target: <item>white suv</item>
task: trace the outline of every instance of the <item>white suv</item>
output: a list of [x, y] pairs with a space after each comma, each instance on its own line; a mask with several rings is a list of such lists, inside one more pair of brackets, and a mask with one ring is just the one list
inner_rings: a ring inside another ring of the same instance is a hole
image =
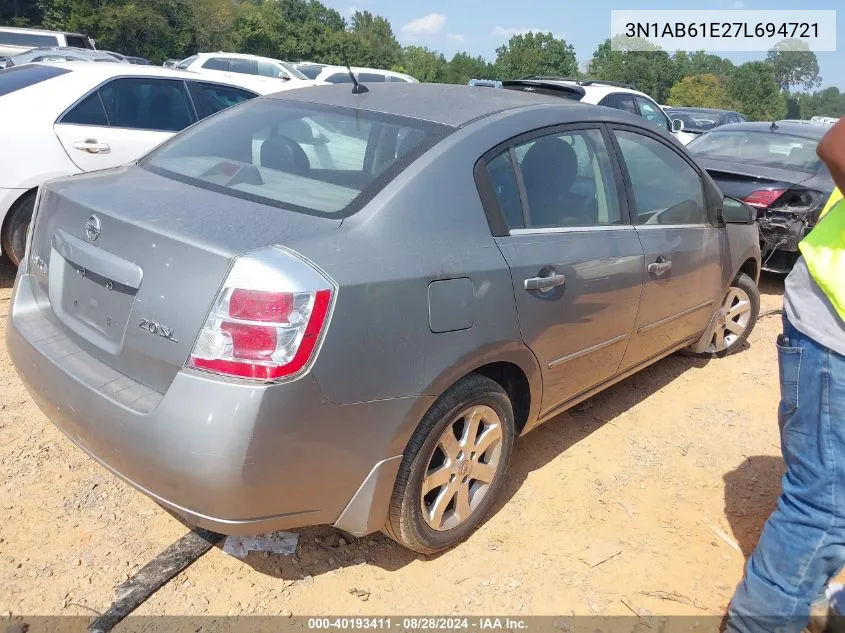
[[237, 76], [239, 84], [247, 85], [254, 84], [255, 89], [266, 94], [271, 87], [273, 92], [294, 88], [318, 85], [322, 83], [310, 80], [291, 64], [276, 59], [244, 54], [219, 52], [215, 53], [202, 53], [189, 57], [178, 64], [177, 68], [213, 77], [231, 79]]
[[550, 77], [531, 76], [523, 79], [538, 82], [568, 86], [575, 86], [579, 88], [578, 93], [584, 93], [579, 100], [585, 103], [605, 106], [629, 112], [639, 116], [672, 133], [684, 146], [696, 137], [681, 130], [681, 124], [675, 124], [655, 100], [643, 93], [626, 84], [608, 81], [596, 80], [581, 80]]
[[90, 49], [95, 49], [93, 42], [83, 34], [66, 32], [61, 32], [38, 29], [23, 28], [0, 26], [0, 57], [10, 57], [38, 47], [70, 47]]

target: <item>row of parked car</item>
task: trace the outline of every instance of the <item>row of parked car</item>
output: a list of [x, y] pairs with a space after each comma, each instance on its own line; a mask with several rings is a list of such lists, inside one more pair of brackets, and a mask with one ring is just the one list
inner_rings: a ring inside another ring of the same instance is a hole
[[[715, 129], [684, 146], [674, 123], [656, 103], [620, 85], [549, 78], [502, 82], [498, 89], [403, 82], [310, 86], [262, 93], [204, 73], [129, 65], [71, 62], [25, 64], [0, 71], [0, 118], [5, 150], [0, 156], [0, 191], [19, 264], [6, 331], [8, 353], [35, 402], [67, 436], [104, 466], [191, 523], [228, 534], [249, 534], [327, 523], [356, 536], [382, 530], [409, 549], [432, 554], [471, 535], [500, 495], [515, 439], [609, 386], [679, 350], [714, 358], [742, 350], [759, 316], [762, 261], [758, 215], [787, 193], [725, 195], [731, 178], [717, 181], [737, 150], [770, 170], [773, 156], [798, 161], [798, 148], [810, 148], [814, 125], [730, 124]], [[805, 182], [789, 185], [789, 199], [814, 191]], [[777, 191], [754, 175], [755, 191]], [[273, 89], [293, 82], [274, 78]]]

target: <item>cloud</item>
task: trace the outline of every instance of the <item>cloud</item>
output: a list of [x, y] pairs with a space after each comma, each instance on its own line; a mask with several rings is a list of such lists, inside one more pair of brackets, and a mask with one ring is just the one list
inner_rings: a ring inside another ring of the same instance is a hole
[[746, 3], [742, 0], [735, 0], [732, 4], [732, 8], [735, 9], [743, 9], [746, 7]]
[[446, 16], [436, 13], [430, 13], [430, 14], [414, 20], [404, 25], [401, 29], [402, 33], [409, 36], [430, 35], [434, 35], [441, 31], [445, 24], [446, 20]]
[[532, 27], [508, 27], [496, 26], [491, 30], [491, 35], [498, 37], [502, 37], [509, 38], [515, 35], [524, 34], [530, 32], [548, 32], [548, 29], [544, 29]]
[[459, 42], [463, 42], [466, 38], [464, 34], [456, 33], [449, 33], [447, 36], [448, 39], [452, 41]]
[[360, 10], [359, 7], [355, 6], [349, 6], [351, 7], [347, 8], [343, 14], [350, 17]]

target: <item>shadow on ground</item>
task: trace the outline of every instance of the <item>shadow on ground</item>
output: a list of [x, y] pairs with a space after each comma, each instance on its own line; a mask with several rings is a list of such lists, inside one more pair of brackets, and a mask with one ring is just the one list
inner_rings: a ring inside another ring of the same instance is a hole
[[0, 288], [11, 288], [14, 283], [16, 273], [16, 269], [12, 265], [4, 256], [0, 256]]
[[[530, 473], [539, 469], [629, 409], [658, 391], [690, 369], [704, 366], [708, 360], [687, 356], [673, 355], [559, 416], [517, 441], [511, 461], [504, 487], [493, 506], [491, 515], [502, 509], [517, 493]], [[266, 553], [250, 553], [244, 561], [260, 573], [287, 580], [298, 580], [323, 574], [338, 568], [365, 563], [390, 571], [398, 570], [416, 560], [426, 560], [427, 558], [404, 549], [380, 533], [361, 539], [351, 538], [330, 527], [307, 528], [300, 532], [300, 542], [296, 555], [289, 556]]]
[[775, 506], [781, 491], [781, 479], [784, 472], [784, 465], [781, 457], [769, 456], [752, 456], [745, 459], [740, 466], [724, 475], [725, 489], [725, 514], [730, 524], [733, 534], [745, 557], [748, 558], [754, 550], [765, 523]]

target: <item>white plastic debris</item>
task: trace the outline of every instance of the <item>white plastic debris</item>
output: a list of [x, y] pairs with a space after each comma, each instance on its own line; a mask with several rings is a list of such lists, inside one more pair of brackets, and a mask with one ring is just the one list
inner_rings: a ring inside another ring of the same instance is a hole
[[249, 551], [264, 551], [284, 555], [291, 555], [295, 553], [298, 543], [299, 534], [281, 531], [263, 535], [249, 536], [230, 536], [225, 539], [222, 550], [226, 553], [240, 559], [244, 559]]

